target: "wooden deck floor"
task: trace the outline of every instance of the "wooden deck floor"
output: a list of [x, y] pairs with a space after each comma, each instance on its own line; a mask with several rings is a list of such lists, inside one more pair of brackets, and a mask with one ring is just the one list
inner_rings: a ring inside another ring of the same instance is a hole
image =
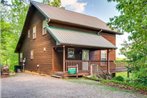
[[[58, 71], [54, 73], [53, 76], [61, 78], [65, 77], [76, 76], [87, 76], [91, 74], [87, 71], [79, 71], [78, 74], [68, 74], [68, 72], [63, 73], [62, 71]], [[115, 70], [111, 70], [110, 73], [122, 72], [126, 72], [127, 70], [127, 68], [125, 67], [116, 67], [116, 69]], [[105, 70], [102, 72], [107, 73], [107, 71]]]
[[127, 72], [127, 68], [125, 67], [116, 67], [116, 69], [115, 70], [111, 70], [111, 73], [122, 72]]
[[65, 77], [76, 76], [85, 76], [90, 75], [88, 71], [79, 71], [78, 74], [68, 74], [68, 72], [63, 73], [62, 71], [57, 71], [59, 72], [56, 72], [52, 75], [56, 77], [61, 77], [61, 78]]

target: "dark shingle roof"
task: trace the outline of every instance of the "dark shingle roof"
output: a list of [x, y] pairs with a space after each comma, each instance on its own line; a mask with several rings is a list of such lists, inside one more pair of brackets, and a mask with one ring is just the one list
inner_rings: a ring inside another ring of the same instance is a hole
[[48, 18], [51, 20], [56, 20], [62, 22], [70, 23], [73, 24], [87, 27], [94, 28], [99, 30], [100, 29], [115, 33], [119, 33], [115, 31], [110, 29], [107, 25], [106, 23], [99, 19], [95, 17], [86, 15], [84, 14], [79, 13], [63, 9], [62, 8], [52, 7], [46, 4], [44, 4], [32, 1], [32, 4], [43, 14]]

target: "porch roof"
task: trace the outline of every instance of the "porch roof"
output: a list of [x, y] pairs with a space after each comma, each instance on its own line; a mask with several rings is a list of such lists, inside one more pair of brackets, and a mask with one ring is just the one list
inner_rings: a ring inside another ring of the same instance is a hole
[[60, 28], [49, 26], [47, 28], [48, 31], [55, 40], [57, 45], [73, 45], [84, 46], [88, 47], [101, 48], [107, 48], [116, 49], [116, 46], [114, 45], [103, 37], [95, 33], [90, 33], [77, 30], [67, 29]]

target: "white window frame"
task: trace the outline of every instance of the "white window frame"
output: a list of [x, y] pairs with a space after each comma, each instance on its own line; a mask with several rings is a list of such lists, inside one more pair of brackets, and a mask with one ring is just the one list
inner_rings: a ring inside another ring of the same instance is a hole
[[34, 59], [34, 51], [32, 49], [30, 52], [30, 59]]
[[23, 55], [22, 51], [19, 55], [20, 59], [20, 62], [23, 62]]
[[33, 34], [32, 32], [33, 36], [33, 39], [37, 38], [36, 37], [36, 26], [34, 26], [33, 29]]
[[101, 50], [101, 61], [106, 61], [107, 59], [107, 51], [105, 50]]
[[47, 24], [45, 20], [42, 22], [42, 35], [45, 35], [47, 33], [46, 28], [46, 24]]
[[30, 30], [28, 30], [28, 38], [30, 38]]
[[89, 50], [82, 50], [82, 60], [89, 61]]
[[68, 58], [70, 59], [74, 59], [75, 57], [75, 49], [73, 48], [68, 48], [67, 55]]

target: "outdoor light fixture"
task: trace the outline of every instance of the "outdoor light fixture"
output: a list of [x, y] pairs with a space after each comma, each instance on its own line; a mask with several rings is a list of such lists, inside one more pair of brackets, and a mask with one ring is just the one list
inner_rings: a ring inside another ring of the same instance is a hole
[[45, 46], [43, 49], [44, 53], [46, 50]]

